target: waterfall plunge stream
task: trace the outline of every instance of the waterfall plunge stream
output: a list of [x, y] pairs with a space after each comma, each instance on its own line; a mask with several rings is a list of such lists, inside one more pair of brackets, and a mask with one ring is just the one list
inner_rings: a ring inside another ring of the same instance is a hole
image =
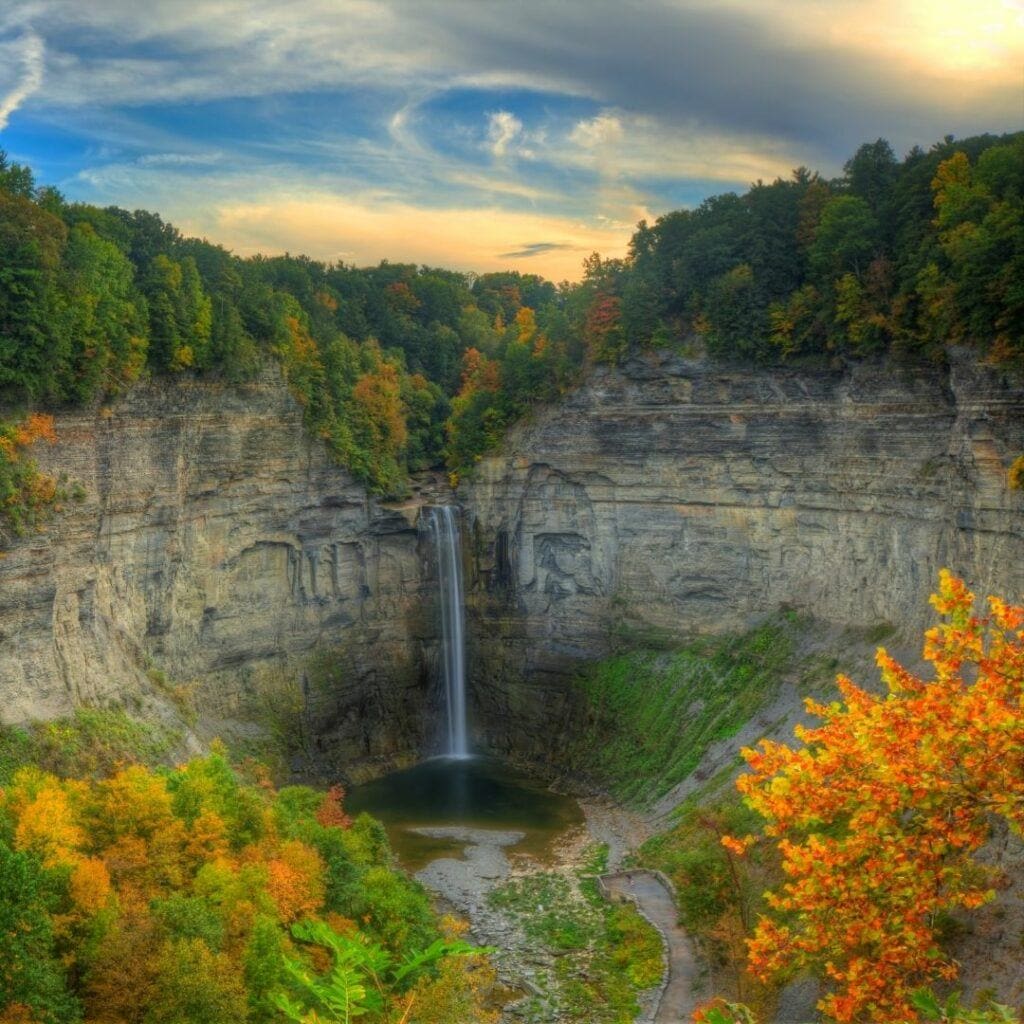
[[469, 756], [467, 736], [465, 674], [464, 611], [460, 541], [456, 508], [452, 506], [436, 506], [427, 510], [430, 529], [434, 540], [437, 559], [440, 594], [442, 635], [441, 656], [447, 707], [447, 756], [462, 758]]

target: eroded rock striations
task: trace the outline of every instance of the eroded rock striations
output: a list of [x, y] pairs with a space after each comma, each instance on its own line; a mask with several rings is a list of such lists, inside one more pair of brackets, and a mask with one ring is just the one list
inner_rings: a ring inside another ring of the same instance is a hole
[[827, 622], [853, 626], [899, 623], [910, 637], [930, 620], [927, 600], [942, 566], [962, 574], [976, 590], [1024, 599], [1024, 494], [1007, 489], [1007, 467], [1024, 449], [1024, 381], [977, 365], [967, 353], [952, 353], [950, 368], [860, 364], [844, 371], [735, 370], [659, 355], [593, 373], [587, 385], [513, 432], [501, 454], [485, 459], [460, 495], [473, 520], [475, 569], [470, 592], [476, 716], [487, 747], [538, 757], [551, 756], [551, 723], [566, 720], [566, 676], [580, 660], [603, 655], [618, 636], [743, 629], [783, 605], [799, 608]]
[[[866, 363], [845, 371], [731, 370], [669, 356], [653, 356], [594, 373], [586, 385], [512, 432], [502, 453], [485, 459], [458, 495], [465, 509], [472, 710], [478, 744], [533, 759], [550, 756], [569, 709], [567, 677], [580, 660], [602, 656], [622, 634], [735, 630], [787, 604], [845, 626], [901, 623], [909, 636], [927, 620], [926, 598], [944, 564], [964, 575], [977, 590], [1024, 598], [1024, 495], [1006, 489], [1006, 468], [1024, 449], [1024, 383], [953, 354], [952, 367], [908, 370]], [[191, 690], [201, 736], [300, 727], [321, 767], [357, 776], [393, 766], [434, 748], [439, 719], [434, 561], [418, 522], [420, 505], [446, 499], [432, 483], [402, 507], [376, 503], [305, 434], [299, 410], [276, 374], [240, 389], [193, 383], [140, 385], [108, 410], [60, 416], [58, 447], [38, 454], [42, 464], [84, 484], [86, 499], [60, 512], [47, 532], [21, 541], [0, 560], [0, 715], [7, 723], [63, 715], [82, 702], [172, 707], [175, 686]]]
[[69, 502], [45, 533], [20, 542], [0, 563], [0, 715], [5, 722], [61, 716], [80, 703], [143, 705], [190, 690], [202, 735], [244, 730], [242, 723], [306, 730], [314, 755], [339, 764], [390, 765], [416, 755], [425, 742], [427, 685], [423, 644], [433, 630], [424, 614], [424, 576], [414, 510], [388, 509], [369, 499], [364, 488], [327, 459], [323, 446], [307, 439], [300, 409], [274, 373], [247, 387], [232, 388], [190, 383], [141, 385], [109, 409], [58, 417], [58, 446], [36, 454], [42, 466], [84, 484], [84, 503]]

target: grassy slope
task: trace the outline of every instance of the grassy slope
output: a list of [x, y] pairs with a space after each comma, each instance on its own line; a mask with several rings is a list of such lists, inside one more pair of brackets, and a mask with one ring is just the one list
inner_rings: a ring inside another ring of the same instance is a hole
[[650, 809], [702, 766], [708, 775], [673, 812], [668, 826], [648, 840], [638, 852], [637, 863], [663, 871], [674, 882], [681, 923], [698, 943], [706, 966], [705, 995], [719, 993], [744, 999], [764, 1012], [772, 1009], [774, 995], [754, 985], [738, 966], [743, 960], [743, 937], [762, 905], [762, 892], [775, 881], [776, 864], [770, 850], [757, 850], [741, 865], [720, 844], [722, 834], [743, 834], [756, 828], [756, 816], [743, 805], [732, 783], [741, 762], [733, 755], [706, 758], [711, 748], [733, 739], [737, 743], [753, 718], [774, 703], [786, 679], [798, 679], [800, 690], [813, 690], [832, 675], [835, 664], [804, 652], [811, 625], [791, 613], [782, 613], [743, 635], [697, 639], [679, 646], [647, 646], [622, 653], [588, 667], [577, 681], [586, 712], [570, 753], [571, 765], [628, 804]]
[[20, 767], [32, 765], [61, 777], [89, 777], [109, 774], [121, 763], [136, 762], [151, 766], [165, 762], [181, 742], [181, 733], [165, 725], [136, 718], [122, 710], [82, 707], [68, 718], [19, 726], [0, 725], [0, 785], [6, 784]]
[[786, 673], [792, 668], [799, 621], [792, 615], [776, 618], [739, 637], [703, 638], [671, 650], [642, 649], [620, 654], [589, 667], [577, 681], [585, 704], [585, 717], [569, 752], [570, 766], [595, 780], [624, 802], [648, 807], [692, 773], [713, 743], [735, 736], [751, 718], [774, 698]]

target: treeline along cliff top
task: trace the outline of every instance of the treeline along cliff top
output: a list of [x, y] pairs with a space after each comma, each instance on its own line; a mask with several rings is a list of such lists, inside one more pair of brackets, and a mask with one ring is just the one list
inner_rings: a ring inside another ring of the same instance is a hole
[[565, 392], [588, 361], [616, 362], [645, 347], [675, 347], [728, 361], [824, 363], [875, 356], [941, 360], [948, 343], [972, 345], [985, 361], [1024, 366], [1024, 133], [942, 141], [926, 152], [916, 147], [900, 162], [884, 139], [861, 146], [833, 181], [801, 167], [787, 180], [753, 184], [744, 195], [727, 193], [638, 226], [625, 259], [587, 258], [581, 282], [555, 284], [522, 272], [471, 274], [400, 263], [360, 268], [289, 255], [242, 258], [209, 241], [185, 237], [154, 213], [72, 203], [0, 154], [0, 499], [20, 526], [47, 497], [22, 449], [47, 429], [45, 419], [24, 417], [55, 406], [106, 401], [142, 375], [200, 374], [238, 383], [253, 377], [264, 363], [277, 361], [306, 413], [308, 426], [352, 472], [378, 493], [400, 494], [409, 473], [446, 462], [452, 473], [464, 472], [531, 405]]

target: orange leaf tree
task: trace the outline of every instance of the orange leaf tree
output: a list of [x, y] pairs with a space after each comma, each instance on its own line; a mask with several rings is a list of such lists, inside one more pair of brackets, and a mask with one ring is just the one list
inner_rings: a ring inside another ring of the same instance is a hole
[[57, 498], [57, 482], [50, 476], [39, 471], [36, 463], [28, 454], [29, 447], [38, 441], [44, 440], [53, 446], [57, 440], [52, 416], [32, 413], [19, 423], [0, 422], [0, 547], [14, 536], [20, 536], [39, 525]]
[[766, 818], [765, 833], [777, 839], [788, 881], [767, 898], [775, 914], [761, 918], [749, 943], [750, 969], [763, 980], [806, 968], [826, 978], [831, 989], [818, 1006], [836, 1021], [918, 1019], [908, 997], [916, 985], [956, 975], [956, 966], [939, 947], [935, 926], [939, 913], [979, 906], [991, 897], [991, 875], [971, 856], [988, 840], [994, 818], [1004, 818], [1018, 835], [1024, 826], [1024, 609], [990, 597], [988, 617], [974, 616], [974, 597], [960, 580], [943, 570], [933, 604], [946, 621], [927, 632], [923, 656], [935, 669], [932, 682], [918, 678], [880, 649], [876, 658], [889, 693], [869, 694], [842, 676], [838, 682], [844, 700], [825, 706], [808, 700], [808, 710], [823, 721], [819, 727], [795, 730], [804, 745], [795, 749], [767, 740], [743, 753], [752, 770], [737, 781], [748, 803]]

